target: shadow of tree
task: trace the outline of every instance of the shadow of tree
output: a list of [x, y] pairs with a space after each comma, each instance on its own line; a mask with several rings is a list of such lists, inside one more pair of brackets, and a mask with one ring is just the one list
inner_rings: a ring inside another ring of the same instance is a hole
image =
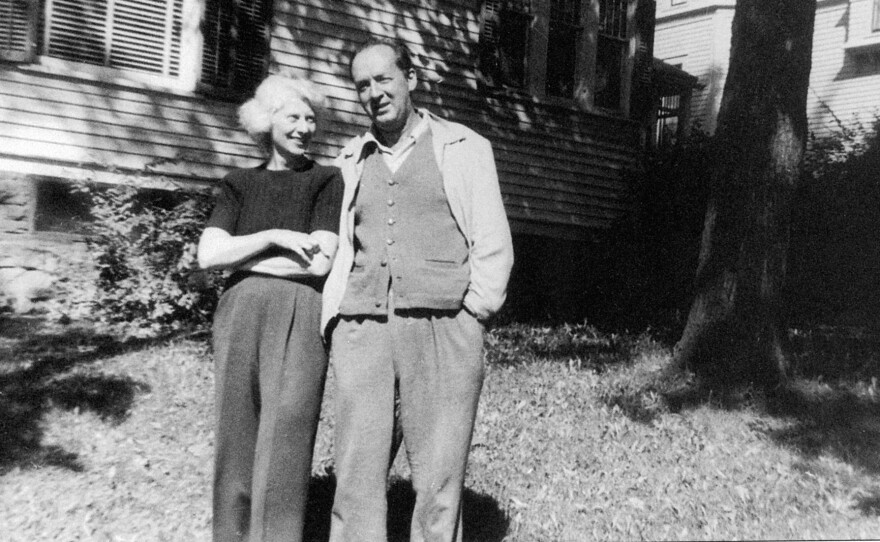
[[[493, 497], [470, 490], [465, 488], [463, 499], [463, 541], [474, 542], [500, 542], [506, 535], [509, 525], [509, 519]], [[304, 542], [327, 542], [329, 535], [332, 506], [336, 483], [335, 476], [331, 473], [323, 476], [313, 476], [310, 483], [310, 494], [307, 508], [304, 535]], [[415, 494], [410, 481], [402, 478], [396, 478], [391, 481], [388, 492], [388, 516], [387, 525], [389, 542], [405, 542], [409, 540], [413, 506], [415, 502]]]
[[0, 475], [14, 468], [37, 468], [43, 466], [55, 466], [78, 471], [82, 468], [76, 455], [56, 446], [44, 446], [41, 419], [50, 408], [93, 412], [108, 423], [117, 424], [125, 420], [136, 395], [150, 390], [146, 384], [129, 378], [90, 373], [84, 366], [108, 357], [147, 347], [164, 339], [122, 341], [84, 328], [61, 328], [49, 331], [38, 319], [5, 317], [0, 318], [0, 423]]
[[768, 432], [777, 443], [793, 447], [809, 459], [823, 453], [830, 453], [854, 466], [860, 467], [874, 474], [880, 473], [880, 420], [880, 403], [868, 401], [848, 391], [831, 391], [819, 394], [810, 390], [792, 388], [778, 394], [768, 403], [768, 412], [773, 415], [791, 417], [799, 421], [794, 427]]
[[[702, 380], [668, 365], [663, 371], [632, 375], [603, 386], [599, 399], [610, 406], [618, 406], [631, 420], [648, 423], [665, 411], [677, 412], [708, 405], [715, 409], [732, 411], [751, 407], [770, 416], [794, 421], [778, 429], [759, 428], [779, 445], [792, 449], [807, 459], [829, 454], [853, 466], [874, 474], [880, 473], [880, 402], [877, 397], [877, 377], [880, 373], [880, 362], [876, 347], [880, 342], [871, 337], [853, 337], [848, 334], [796, 342], [789, 353], [794, 373], [786, 387], [779, 389], [765, 389], [760, 383], [744, 384], [737, 380]], [[869, 510], [877, 502], [866, 498], [865, 507]]]
[[838, 385], [834, 388], [824, 384], [798, 379], [783, 389], [765, 391], [742, 385], [723, 388], [695, 385], [662, 394], [669, 408], [674, 412], [707, 404], [720, 409], [733, 410], [749, 406], [756, 407], [771, 416], [795, 420], [794, 424], [784, 428], [765, 431], [774, 442], [793, 449], [809, 460], [826, 452], [851, 465], [875, 474], [880, 473], [880, 414], [880, 402], [860, 395], [845, 385]]

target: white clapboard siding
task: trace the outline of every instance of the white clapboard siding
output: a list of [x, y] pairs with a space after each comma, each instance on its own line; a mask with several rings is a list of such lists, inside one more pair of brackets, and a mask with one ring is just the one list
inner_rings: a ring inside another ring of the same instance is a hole
[[[811, 132], [820, 137], [839, 131], [842, 125], [851, 126], [858, 122], [869, 128], [880, 115], [880, 63], [871, 68], [859, 65], [862, 60], [846, 50], [847, 40], [858, 39], [858, 21], [854, 21], [849, 17], [860, 17], [864, 13], [870, 13], [870, 9], [861, 12], [857, 6], [843, 2], [819, 1], [815, 23], [810, 89], [808, 97], [808, 117]], [[874, 55], [880, 55], [880, 43], [873, 48]], [[853, 0], [853, 4], [857, 3], [870, 4], [871, 0]]]
[[655, 31], [654, 56], [671, 64], [680, 65], [683, 70], [698, 78], [699, 88], [694, 89], [691, 101], [690, 120], [706, 130], [713, 131], [727, 73], [733, 9], [728, 2], [708, 3], [701, 9], [690, 9], [677, 14], [661, 14], [658, 1], [658, 18]]
[[258, 164], [261, 156], [251, 141], [236, 125], [234, 106], [200, 97], [111, 85], [33, 70], [0, 70], [0, 134], [3, 138], [2, 153], [11, 158], [35, 161], [65, 161], [82, 168], [148, 170], [158, 173], [166, 172], [198, 179], [221, 177], [232, 167]]
[[304, 75], [332, 89], [334, 107], [339, 111], [338, 131], [362, 132], [367, 125], [348, 79], [348, 52], [370, 32], [400, 39], [408, 43], [420, 69], [420, 83], [415, 97], [418, 105], [473, 128], [492, 142], [508, 213], [518, 231], [586, 238], [591, 228], [606, 227], [627, 208], [625, 174], [635, 166], [639, 143], [636, 125], [626, 120], [578, 111], [569, 105], [558, 106], [536, 103], [528, 98], [490, 98], [478, 92], [474, 70], [475, 47], [479, 32], [479, 2], [441, 1], [361, 2], [343, 0], [331, 3], [276, 2], [277, 15], [272, 44], [275, 64], [281, 69]]
[[[349, 138], [369, 127], [348, 78], [348, 55], [352, 47], [370, 32], [402, 39], [410, 45], [421, 74], [415, 97], [417, 104], [452, 120], [466, 124], [492, 141], [506, 207], [516, 232], [586, 239], [595, 228], [606, 228], [628, 208], [629, 173], [635, 169], [640, 149], [638, 123], [613, 116], [579, 111], [570, 103], [545, 103], [526, 96], [488, 96], [476, 91], [475, 48], [479, 35], [479, 2], [460, 0], [350, 0], [316, 1], [277, 0], [271, 38], [271, 70], [300, 74], [320, 84], [330, 96], [330, 120], [321, 130], [313, 153], [318, 161], [329, 164]], [[256, 165], [263, 159], [253, 143], [237, 126], [236, 104], [189, 93], [165, 91], [141, 83], [119, 84], [26, 66], [0, 65], [0, 164], [15, 162], [17, 171], [56, 173], [70, 168], [157, 173], [203, 182], [219, 178], [232, 168]]]
[[[819, 138], [859, 124], [870, 129], [880, 114], [880, 64], [876, 59], [880, 52], [880, 36], [869, 28], [869, 19], [873, 14], [873, 0], [818, 0], [814, 27], [812, 61], [807, 107], [809, 130]], [[732, 21], [732, 3], [728, 0], [693, 0], [673, 9], [658, 1], [655, 41], [655, 56], [674, 64], [681, 63], [684, 70], [698, 77], [701, 84], [707, 85], [705, 89], [695, 91], [692, 103], [692, 119], [711, 131], [714, 127], [729, 61], [730, 26]], [[849, 46], [865, 38], [874, 39], [873, 45], [859, 49], [861, 54], [874, 55], [875, 61], [860, 59]]]

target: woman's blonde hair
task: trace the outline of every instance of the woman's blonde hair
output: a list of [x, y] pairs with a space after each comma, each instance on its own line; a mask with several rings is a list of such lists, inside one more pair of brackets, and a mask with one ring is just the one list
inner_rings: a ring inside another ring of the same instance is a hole
[[319, 91], [316, 85], [307, 80], [283, 74], [274, 74], [266, 77], [256, 89], [253, 97], [240, 106], [238, 110], [239, 123], [261, 148], [265, 152], [270, 152], [271, 146], [272, 117], [274, 113], [291, 100], [301, 100], [311, 107], [315, 114], [320, 119], [326, 113], [327, 99], [325, 95]]

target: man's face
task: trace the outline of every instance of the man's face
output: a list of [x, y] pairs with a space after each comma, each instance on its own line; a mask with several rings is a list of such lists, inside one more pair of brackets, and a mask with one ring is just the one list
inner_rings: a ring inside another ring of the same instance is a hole
[[402, 131], [410, 115], [414, 111], [410, 94], [417, 84], [417, 79], [414, 71], [404, 72], [395, 63], [395, 55], [392, 47], [377, 45], [364, 50], [357, 54], [353, 60], [351, 68], [352, 76], [360, 103], [376, 127], [383, 132]]

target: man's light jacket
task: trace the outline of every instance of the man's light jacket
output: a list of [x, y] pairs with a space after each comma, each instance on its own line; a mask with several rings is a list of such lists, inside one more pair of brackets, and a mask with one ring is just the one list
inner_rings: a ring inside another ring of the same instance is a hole
[[[444, 188], [452, 215], [467, 241], [469, 253], [470, 281], [463, 303], [466, 309], [481, 319], [487, 318], [499, 310], [506, 297], [507, 285], [513, 263], [513, 251], [510, 231], [501, 196], [493, 153], [489, 141], [463, 125], [443, 120], [427, 111], [419, 110], [420, 114], [427, 118], [432, 133], [435, 158], [440, 169]], [[363, 147], [366, 141], [365, 136], [358, 136], [343, 148], [335, 163], [341, 170], [345, 184], [339, 233], [339, 245], [332, 269], [327, 277], [323, 294], [322, 329], [338, 314], [354, 260], [354, 240], [355, 198], [364, 166]]]

